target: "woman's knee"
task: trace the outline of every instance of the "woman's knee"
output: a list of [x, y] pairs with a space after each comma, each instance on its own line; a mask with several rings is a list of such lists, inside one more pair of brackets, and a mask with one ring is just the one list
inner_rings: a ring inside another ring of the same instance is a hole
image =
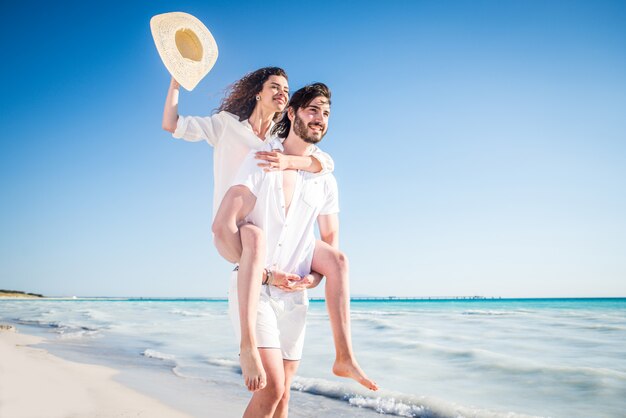
[[349, 263], [347, 255], [341, 251], [322, 241], [317, 240], [313, 260], [313, 269], [319, 273], [327, 276], [348, 271]]
[[341, 266], [346, 268], [347, 269], [349, 265], [348, 257], [347, 256], [344, 252], [340, 251], [337, 251], [336, 257], [337, 263]]
[[241, 239], [242, 246], [247, 249], [261, 250], [265, 250], [265, 237], [263, 231], [258, 227], [250, 223], [246, 223], [239, 226], [239, 230]]
[[347, 255], [343, 252], [337, 249], [333, 249], [332, 256], [331, 256], [333, 261], [338, 269], [341, 271], [347, 271], [349, 267], [349, 263]]
[[212, 228], [213, 234], [213, 242], [220, 255], [230, 262], [235, 263], [239, 262], [239, 259], [241, 251], [240, 244], [236, 244], [240, 239], [237, 233], [237, 228], [231, 229], [226, 225], [214, 223]]

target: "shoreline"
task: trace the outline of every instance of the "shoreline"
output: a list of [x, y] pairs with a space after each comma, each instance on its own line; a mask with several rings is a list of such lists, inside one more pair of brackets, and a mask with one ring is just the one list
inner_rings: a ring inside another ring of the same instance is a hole
[[[212, 416], [222, 418], [238, 418], [242, 416], [248, 402], [249, 394], [238, 381], [236, 387], [226, 382], [217, 383], [193, 378], [182, 378], [173, 373], [164, 373], [162, 368], [134, 370], [126, 367], [113, 367], [89, 356], [67, 356], [65, 352], [56, 353], [53, 342], [47, 338], [30, 334], [21, 334], [18, 328], [7, 324], [6, 330], [0, 331], [0, 417], [23, 418], [43, 417], [50, 418], [115, 418], [128, 417], [171, 418], [188, 418]], [[320, 405], [317, 396], [292, 390], [292, 400], [290, 404], [290, 416], [297, 418], [310, 418], [310, 409], [316, 406], [319, 418], [354, 417], [372, 417], [380, 415], [372, 410], [358, 408], [331, 400], [330, 404]], [[50, 352], [46, 344], [52, 344]]]
[[[104, 359], [96, 358], [86, 351], [79, 354], [57, 349], [53, 340], [39, 334], [20, 333], [22, 327], [7, 323], [5, 330], [0, 330], [0, 417], [23, 418], [43, 417], [50, 418], [111, 418], [132, 417], [167, 418], [188, 418], [212, 416], [222, 418], [241, 418], [250, 397], [243, 384], [185, 377], [159, 367], [134, 367], [129, 364], [112, 365]], [[319, 399], [316, 395], [292, 389], [292, 398], [290, 404], [290, 415], [294, 418], [309, 418], [312, 408], [316, 408], [316, 416], [323, 418], [361, 418], [378, 416], [378, 413], [368, 408], [355, 407], [347, 403], [329, 399]]]
[[189, 418], [193, 416], [167, 405], [156, 398], [139, 392], [115, 380], [120, 371], [100, 365], [79, 363], [63, 359], [32, 345], [41, 344], [46, 339], [20, 333], [15, 330], [0, 331], [0, 416], [9, 416], [15, 418], [42, 416], [50, 418], [62, 418], [70, 416], [111, 418], [125, 416], [142, 416], [158, 418]]

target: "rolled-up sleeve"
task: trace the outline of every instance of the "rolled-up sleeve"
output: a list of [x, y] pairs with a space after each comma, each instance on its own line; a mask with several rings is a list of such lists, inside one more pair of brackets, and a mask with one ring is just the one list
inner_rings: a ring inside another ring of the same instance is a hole
[[219, 113], [214, 115], [206, 117], [190, 116], [179, 116], [176, 128], [172, 135], [174, 138], [181, 139], [192, 142], [196, 142], [204, 140], [212, 146], [216, 146], [223, 134], [225, 126], [225, 122], [223, 114]]
[[311, 156], [318, 160], [322, 167], [322, 171], [313, 174], [317, 175], [321, 175], [330, 173], [334, 171], [334, 162], [330, 155], [322, 151], [316, 147], [312, 153]]

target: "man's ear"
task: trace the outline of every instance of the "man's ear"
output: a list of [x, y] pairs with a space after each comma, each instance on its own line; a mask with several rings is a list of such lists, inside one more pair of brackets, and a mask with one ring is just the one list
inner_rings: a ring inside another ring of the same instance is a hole
[[294, 121], [295, 113], [293, 108], [288, 106], [287, 115], [289, 119], [291, 123], [292, 122]]

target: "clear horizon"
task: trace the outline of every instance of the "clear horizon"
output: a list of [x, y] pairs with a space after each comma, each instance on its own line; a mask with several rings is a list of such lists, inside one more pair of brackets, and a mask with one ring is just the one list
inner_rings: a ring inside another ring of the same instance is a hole
[[[626, 296], [599, 296], [589, 297], [585, 296], [551, 297], [526, 297], [522, 296], [516, 297], [486, 296], [475, 295], [425, 296], [396, 296], [390, 295], [386, 296], [360, 295], [351, 294], [350, 300], [355, 301], [387, 301], [391, 302], [396, 301], [400, 302], [405, 301], [473, 301], [540, 300], [619, 300], [626, 299]], [[41, 299], [58, 300], [139, 300], [169, 301], [174, 300], [203, 301], [228, 301], [227, 296], [158, 296], [160, 297], [135, 295], [115, 296], [75, 295], [45, 295], [29, 292], [0, 289], [0, 293], [4, 292], [30, 295], [40, 297]], [[309, 297], [311, 301], [326, 301], [324, 296]], [[19, 300], [19, 297], [15, 298], [0, 296], [0, 300]]]

